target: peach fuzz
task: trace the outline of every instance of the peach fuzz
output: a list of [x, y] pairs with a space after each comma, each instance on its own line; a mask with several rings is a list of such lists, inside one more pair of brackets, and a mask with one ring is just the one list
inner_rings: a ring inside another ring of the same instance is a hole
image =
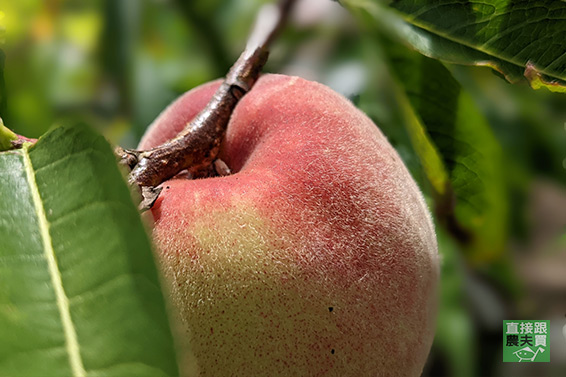
[[[175, 178], [164, 183], [161, 195], [152, 210], [154, 239], [173, 303], [184, 326], [179, 335], [191, 345], [182, 358], [197, 369], [185, 368], [186, 375], [211, 376], [419, 376], [433, 340], [439, 266], [434, 229], [422, 195], [399, 157], [373, 122], [344, 98], [325, 86], [295, 77], [265, 74], [235, 108], [221, 151], [221, 157], [233, 171], [231, 176], [193, 180]], [[155, 146], [174, 136], [207, 103], [219, 85], [218, 81], [201, 86], [183, 95], [158, 117], [142, 140], [140, 149]]]

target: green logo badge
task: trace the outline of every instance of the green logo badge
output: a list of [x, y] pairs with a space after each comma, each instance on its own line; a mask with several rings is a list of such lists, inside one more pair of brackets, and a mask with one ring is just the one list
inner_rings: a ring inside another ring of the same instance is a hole
[[548, 337], [549, 320], [503, 320], [503, 362], [550, 362], [550, 353]]

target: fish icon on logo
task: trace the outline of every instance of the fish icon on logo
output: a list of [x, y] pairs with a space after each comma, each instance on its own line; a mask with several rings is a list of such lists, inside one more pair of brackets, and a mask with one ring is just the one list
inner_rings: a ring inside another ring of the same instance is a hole
[[545, 350], [543, 348], [539, 347], [535, 353], [530, 347], [526, 347], [514, 352], [515, 355], [519, 358], [519, 362], [524, 361], [534, 361], [539, 352], [544, 353]]

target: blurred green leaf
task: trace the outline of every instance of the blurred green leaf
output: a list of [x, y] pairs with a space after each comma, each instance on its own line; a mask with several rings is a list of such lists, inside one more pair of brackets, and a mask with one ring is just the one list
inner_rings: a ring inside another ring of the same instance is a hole
[[[398, 44], [386, 42], [382, 45], [391, 70], [396, 79], [398, 89], [394, 90], [404, 116], [404, 121], [414, 148], [420, 159], [424, 170], [436, 194], [436, 211], [441, 220], [447, 221], [446, 226], [466, 243], [473, 259], [477, 261], [496, 258], [503, 252], [507, 236], [507, 206], [501, 149], [488, 124], [468, 94], [441, 63], [412, 51]], [[452, 195], [456, 198], [454, 205]]]
[[[199, 42], [199, 51], [210, 56], [210, 60], [213, 66], [215, 76], [222, 77], [227, 73], [233, 62], [226, 46], [226, 39], [221, 34], [213, 21], [215, 17], [210, 17], [223, 9], [217, 1], [212, 1], [200, 2], [194, 1], [174, 0], [174, 3], [193, 30], [195, 37]], [[240, 6], [245, 3], [247, 2], [240, 2]]]
[[121, 1], [103, 0], [103, 13], [104, 25], [101, 36], [101, 43], [104, 47], [101, 51], [101, 66], [103, 67], [105, 79], [120, 94], [115, 105], [120, 116], [131, 116], [135, 90], [134, 86], [136, 49], [137, 51], [140, 29], [140, 17], [142, 4], [138, 1], [128, 0]]
[[4, 12], [0, 11], [0, 45], [4, 43], [5, 41], [5, 33], [6, 29], [4, 25], [4, 20], [3, 20], [5, 16]]
[[476, 357], [475, 352], [477, 339], [474, 333], [474, 327], [470, 313], [466, 310], [464, 277], [466, 273], [459, 248], [449, 236], [444, 231], [439, 229], [437, 233], [439, 252], [442, 258], [441, 270], [440, 305], [433, 348], [440, 351], [448, 362], [448, 371], [447, 375], [464, 377], [476, 375], [475, 370]]
[[5, 81], [4, 76], [5, 58], [5, 54], [3, 50], [0, 49], [0, 117], [4, 116], [6, 112], [7, 106], [7, 97]]
[[566, 96], [546, 91], [534, 91], [525, 85], [510, 85], [494, 76], [486, 69], [475, 67], [451, 66], [450, 70], [458, 80], [472, 95], [480, 110], [488, 119], [504, 150], [504, 174], [509, 189], [508, 200], [510, 204], [510, 217], [514, 236], [525, 242], [528, 236], [527, 204], [533, 181], [542, 177], [549, 178], [557, 182], [566, 183], [566, 176], [564, 168], [564, 145], [566, 145], [566, 132], [564, 132], [564, 119], [566, 119]]
[[342, 3], [360, 17], [377, 26], [383, 31], [394, 35], [426, 56], [461, 64], [487, 65], [504, 74], [512, 83], [523, 77], [527, 65], [531, 65], [531, 70], [553, 82], [553, 89], [566, 85], [566, 45], [565, 41], [566, 29], [566, 2], [557, 0], [520, 2], [507, 0], [458, 1], [448, 0], [435, 1], [427, 0], [403, 0], [395, 1], [373, 0], [343, 0]]
[[410, 100], [404, 88], [399, 85], [395, 85], [393, 89], [401, 115], [411, 142], [416, 153], [421, 161], [421, 165], [428, 180], [432, 186], [438, 197], [444, 197], [451, 194], [450, 188], [450, 178], [441, 155], [427, 131], [425, 125]]
[[45, 135], [34, 146], [26, 145], [21, 149], [0, 153], [0, 335], [0, 375], [11, 376], [174, 376], [178, 374], [172, 338], [160, 285], [149, 242], [128, 190], [117, 168], [114, 156], [107, 142], [89, 129], [81, 126], [59, 128]]

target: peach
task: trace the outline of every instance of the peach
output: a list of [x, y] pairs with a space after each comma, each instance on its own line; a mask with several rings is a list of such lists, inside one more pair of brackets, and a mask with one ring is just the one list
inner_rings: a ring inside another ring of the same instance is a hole
[[[221, 157], [234, 172], [230, 176], [190, 180], [178, 177], [166, 182], [153, 210], [153, 235], [173, 304], [185, 329], [179, 335], [191, 344], [182, 359], [197, 368], [184, 367], [186, 375], [211, 376], [417, 376], [421, 373], [433, 340], [439, 268], [435, 235], [430, 215], [420, 192], [395, 150], [371, 120], [344, 98], [322, 85], [295, 77], [265, 74], [235, 108], [221, 150]], [[220, 82], [210, 82], [183, 95], [159, 116], [141, 141], [140, 148], [149, 148], [172, 138], [208, 102]]]

